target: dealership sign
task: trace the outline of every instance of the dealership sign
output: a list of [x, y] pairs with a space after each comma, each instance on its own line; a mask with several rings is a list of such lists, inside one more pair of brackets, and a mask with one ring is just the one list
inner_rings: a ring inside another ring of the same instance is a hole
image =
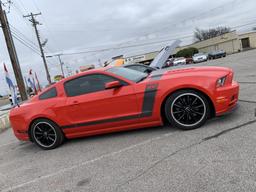
[[126, 59], [127, 62], [138, 62], [145, 61], [146, 60], [146, 56], [144, 55], [139, 55], [137, 56], [131, 57]]

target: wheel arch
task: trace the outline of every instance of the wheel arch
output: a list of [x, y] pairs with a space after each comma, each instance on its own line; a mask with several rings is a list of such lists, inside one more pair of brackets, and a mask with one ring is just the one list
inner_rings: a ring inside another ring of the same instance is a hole
[[208, 102], [210, 106], [210, 118], [215, 116], [215, 108], [212, 100], [208, 94], [200, 89], [196, 88], [192, 88], [188, 87], [189, 88], [182, 88], [176, 89], [168, 93], [164, 98], [161, 104], [160, 112], [161, 114], [160, 113], [162, 120], [162, 122], [166, 123], [167, 121], [165, 114], [165, 104], [167, 100], [169, 97], [170, 96], [176, 92], [183, 90], [191, 90], [201, 93], [203, 95], [204, 95]]

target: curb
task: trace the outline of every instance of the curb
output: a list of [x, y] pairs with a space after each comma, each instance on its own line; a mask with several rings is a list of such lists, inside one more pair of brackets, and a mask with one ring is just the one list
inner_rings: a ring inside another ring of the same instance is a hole
[[3, 114], [0, 116], [0, 133], [9, 128], [10, 127], [9, 116], [9, 112], [7, 112]]

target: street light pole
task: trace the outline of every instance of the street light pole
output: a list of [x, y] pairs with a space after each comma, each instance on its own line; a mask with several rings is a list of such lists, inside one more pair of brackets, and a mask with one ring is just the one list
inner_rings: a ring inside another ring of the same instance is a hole
[[63, 63], [61, 59], [61, 55], [62, 55], [64, 54], [57, 54], [53, 55], [48, 55], [45, 57], [49, 58], [54, 57], [58, 57], [59, 62], [61, 69], [62, 76], [65, 78], [64, 69], [63, 70], [64, 61]]
[[63, 64], [64, 64], [61, 59], [61, 55], [59, 54], [56, 56], [58, 57], [61, 68], [61, 71], [64, 78], [65, 78], [65, 76], [63, 68]]

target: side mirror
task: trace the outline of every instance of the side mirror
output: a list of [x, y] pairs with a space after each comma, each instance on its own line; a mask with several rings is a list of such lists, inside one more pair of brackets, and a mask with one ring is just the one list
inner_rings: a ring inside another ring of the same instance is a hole
[[107, 89], [118, 88], [122, 86], [122, 84], [118, 81], [111, 81], [113, 82], [109, 82], [105, 84], [105, 89]]

